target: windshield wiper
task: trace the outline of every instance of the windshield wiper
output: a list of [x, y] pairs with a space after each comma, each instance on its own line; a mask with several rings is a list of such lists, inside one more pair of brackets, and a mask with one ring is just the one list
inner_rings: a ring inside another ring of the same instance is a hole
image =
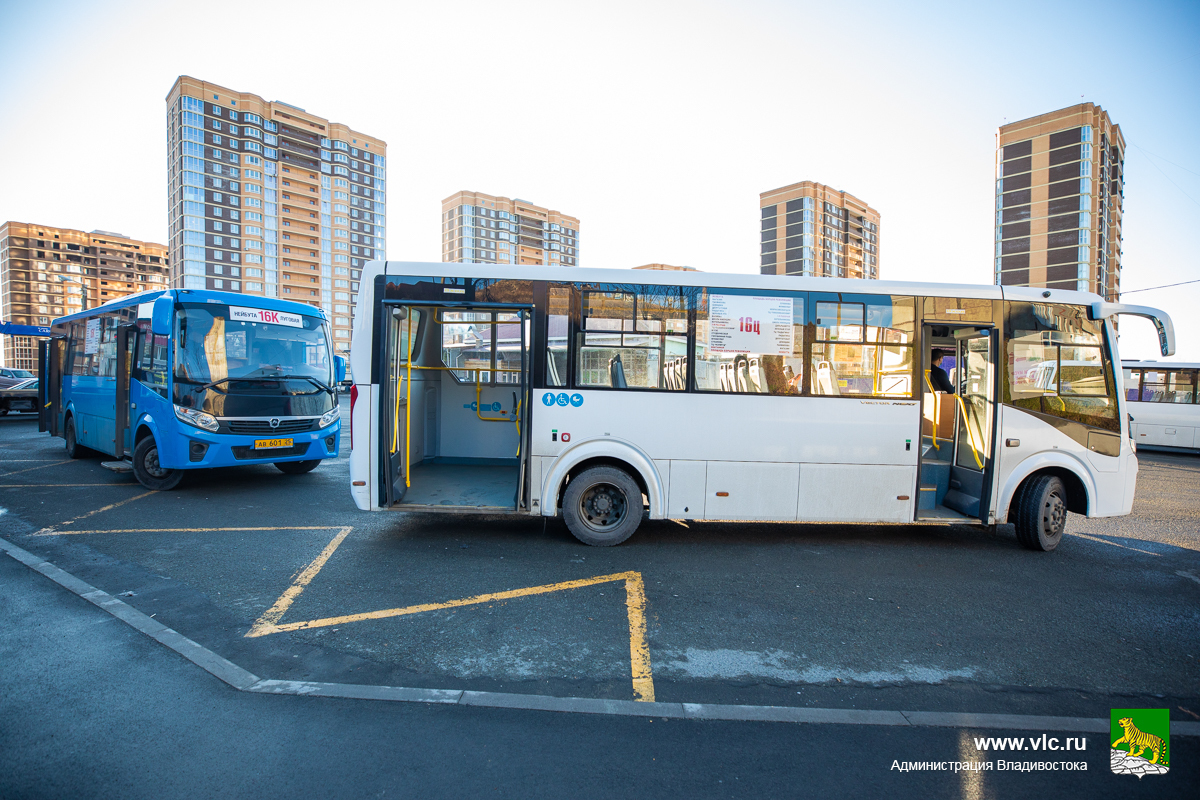
[[293, 379], [307, 380], [317, 386], [321, 389], [328, 392], [333, 392], [334, 390], [318, 379], [311, 376], [295, 374], [277, 374], [279, 375], [262, 376], [267, 378], [280, 380]]

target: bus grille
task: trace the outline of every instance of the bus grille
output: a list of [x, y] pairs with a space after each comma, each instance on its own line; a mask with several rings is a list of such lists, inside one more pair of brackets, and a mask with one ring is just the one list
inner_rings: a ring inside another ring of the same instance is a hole
[[280, 418], [278, 427], [272, 429], [268, 420], [229, 420], [224, 423], [231, 434], [266, 435], [303, 432], [311, 430], [316, 421], [312, 419], [300, 419]]
[[251, 446], [232, 446], [231, 450], [235, 459], [244, 460], [272, 460], [285, 457], [304, 455], [310, 447], [311, 442], [305, 442], [289, 448], [277, 448], [256, 450]]

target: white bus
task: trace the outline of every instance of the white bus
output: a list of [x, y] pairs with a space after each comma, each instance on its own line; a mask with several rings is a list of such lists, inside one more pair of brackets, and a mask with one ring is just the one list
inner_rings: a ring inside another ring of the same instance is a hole
[[[1154, 320], [1164, 353], [1175, 349], [1171, 320], [1155, 309], [1109, 304], [1093, 294], [1054, 290], [687, 272], [642, 272], [494, 264], [370, 262], [364, 267], [352, 343], [352, 495], [359, 509], [562, 516], [574, 536], [591, 545], [617, 545], [633, 533], [646, 513], [652, 519], [822, 521], [873, 523], [1014, 523], [1022, 545], [1048, 551], [1059, 543], [1068, 511], [1097, 518], [1130, 512], [1138, 467], [1128, 433], [1111, 317], [1121, 312]], [[934, 351], [953, 356], [956, 394], [935, 393], [928, 376]], [[1047, 378], [1047, 362], [1064, 365]]]
[[1200, 452], [1200, 407], [1197, 403], [1197, 377], [1200, 372], [1200, 364], [1178, 362], [1124, 361], [1124, 387], [1128, 413], [1131, 417], [1131, 436], [1138, 446], [1153, 449]]

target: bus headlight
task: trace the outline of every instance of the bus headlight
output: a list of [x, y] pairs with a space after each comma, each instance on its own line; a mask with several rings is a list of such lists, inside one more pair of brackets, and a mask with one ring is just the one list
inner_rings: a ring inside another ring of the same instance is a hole
[[340, 418], [340, 408], [336, 406], [334, 408], [326, 413], [319, 419], [319, 428], [325, 428], [332, 424]]
[[175, 415], [181, 421], [199, 428], [214, 432], [219, 431], [219, 424], [216, 418], [212, 415], [195, 409], [174, 405]]

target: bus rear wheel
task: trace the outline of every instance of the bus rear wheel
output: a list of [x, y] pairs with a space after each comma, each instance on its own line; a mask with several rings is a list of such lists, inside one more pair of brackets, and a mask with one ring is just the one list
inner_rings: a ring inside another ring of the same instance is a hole
[[629, 538], [639, 526], [642, 516], [642, 493], [636, 482], [624, 471], [614, 467], [600, 466], [587, 469], [571, 479], [563, 496], [564, 517], [568, 528], [575, 537], [588, 545], [605, 547], [619, 544]]
[[133, 472], [138, 481], [146, 488], [157, 491], [165, 491], [175, 489], [184, 477], [184, 470], [163, 468], [160, 464], [158, 448], [153, 435], [148, 435], [138, 442], [134, 450], [133, 459]]
[[275, 462], [274, 465], [281, 471], [287, 474], [303, 474], [312, 471], [320, 464], [320, 459], [312, 460], [285, 462]]
[[1054, 550], [1061, 540], [1067, 519], [1066, 489], [1061, 479], [1052, 475], [1042, 475], [1031, 479], [1022, 487], [1019, 493], [1014, 521], [1018, 540], [1027, 549], [1046, 552]]

